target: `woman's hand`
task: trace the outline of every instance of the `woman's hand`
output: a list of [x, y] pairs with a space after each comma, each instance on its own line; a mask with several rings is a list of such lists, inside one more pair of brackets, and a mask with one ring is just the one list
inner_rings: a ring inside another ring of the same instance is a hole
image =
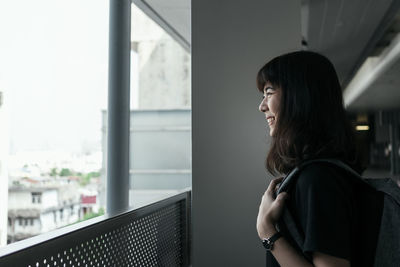
[[288, 195], [285, 191], [279, 194], [275, 200], [274, 197], [274, 193], [278, 184], [283, 180], [283, 177], [272, 180], [269, 185], [262, 198], [261, 203], [259, 209], [257, 220], [257, 228], [258, 234], [261, 239], [266, 238], [272, 236], [276, 232], [275, 225], [278, 220], [282, 214], [283, 209], [285, 201], [288, 197]]

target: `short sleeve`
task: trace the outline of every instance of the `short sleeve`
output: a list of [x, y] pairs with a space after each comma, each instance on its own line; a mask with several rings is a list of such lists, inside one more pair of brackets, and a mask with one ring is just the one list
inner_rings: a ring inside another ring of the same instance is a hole
[[307, 166], [301, 173], [298, 178], [295, 189], [294, 201], [295, 215], [297, 220], [300, 224], [304, 234], [305, 240], [303, 247], [303, 252], [311, 256], [311, 252], [319, 252], [333, 256], [350, 260], [352, 243], [351, 236], [352, 215], [351, 188], [344, 178], [339, 176], [339, 173], [330, 166], [321, 164]]

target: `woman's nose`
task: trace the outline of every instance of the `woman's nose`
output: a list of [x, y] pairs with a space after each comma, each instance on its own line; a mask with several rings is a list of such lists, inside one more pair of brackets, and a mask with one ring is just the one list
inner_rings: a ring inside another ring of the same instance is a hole
[[259, 107], [259, 111], [262, 112], [266, 112], [267, 110], [267, 104], [265, 100], [266, 99], [263, 99], [260, 104]]

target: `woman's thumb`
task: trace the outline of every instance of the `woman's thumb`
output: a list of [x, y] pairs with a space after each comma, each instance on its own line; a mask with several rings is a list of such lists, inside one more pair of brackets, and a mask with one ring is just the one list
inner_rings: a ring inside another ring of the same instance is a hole
[[282, 202], [287, 200], [289, 198], [289, 194], [287, 192], [283, 192], [281, 193], [277, 196], [277, 200], [279, 201], [283, 201]]

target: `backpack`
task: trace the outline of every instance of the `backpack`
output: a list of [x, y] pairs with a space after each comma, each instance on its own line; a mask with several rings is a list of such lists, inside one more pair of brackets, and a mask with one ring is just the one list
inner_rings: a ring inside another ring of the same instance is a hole
[[[361, 176], [350, 167], [341, 161], [334, 159], [318, 159], [308, 161], [293, 169], [284, 179], [276, 193], [287, 192], [294, 186], [296, 178], [304, 167], [310, 164], [318, 162], [328, 163], [344, 170], [352, 176], [357, 179], [376, 190], [384, 193], [383, 202], [383, 208], [375, 255], [374, 266], [380, 267], [393, 266], [400, 266], [400, 188], [391, 178], [379, 179], [366, 179]], [[282, 217], [278, 225], [279, 230], [283, 228], [288, 232], [299, 248], [303, 247], [304, 239], [300, 233], [289, 210], [285, 207]]]

